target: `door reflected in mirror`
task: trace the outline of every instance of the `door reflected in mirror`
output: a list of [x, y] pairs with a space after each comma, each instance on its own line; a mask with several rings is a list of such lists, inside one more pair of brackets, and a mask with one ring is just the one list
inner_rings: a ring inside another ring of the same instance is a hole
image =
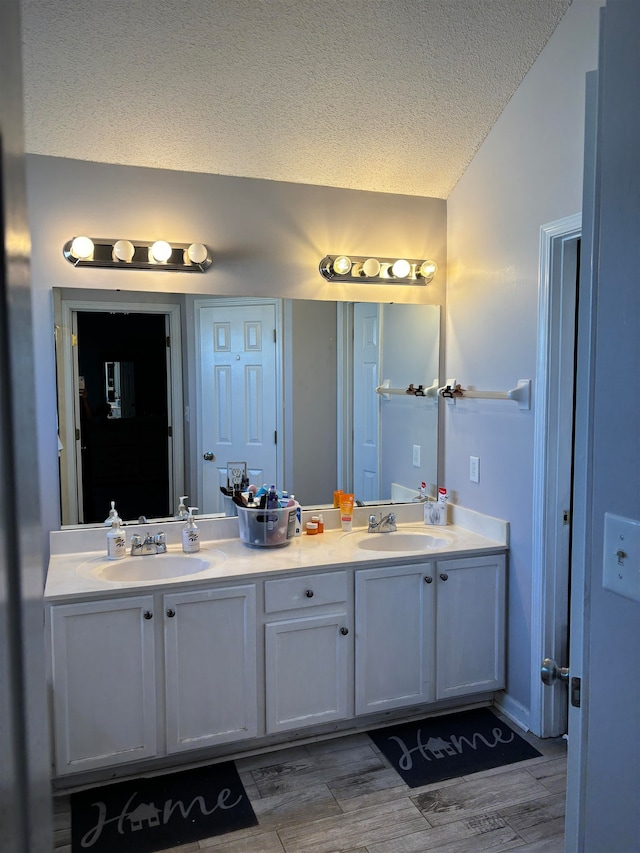
[[[432, 385], [439, 377], [440, 306], [264, 300], [275, 307], [279, 332], [276, 361], [251, 358], [270, 335], [255, 326], [257, 298], [220, 299], [220, 314], [216, 315], [216, 297], [205, 300], [186, 295], [54, 289], [59, 418], [62, 525], [103, 523], [113, 499], [124, 520], [172, 518], [180, 495], [189, 495], [189, 504], [200, 507], [200, 514], [216, 514], [225, 510], [218, 486], [218, 471], [226, 472], [226, 441], [231, 456], [246, 461], [252, 483], [274, 482], [294, 493], [305, 507], [332, 504], [333, 488], [342, 487], [364, 502], [409, 501], [423, 483], [436, 484], [438, 468], [438, 403], [436, 397], [418, 397], [408, 394], [385, 395], [376, 391], [383, 382], [395, 389]], [[240, 369], [243, 375], [242, 397], [249, 400], [248, 414], [233, 442], [224, 432], [239, 415], [231, 407], [233, 375]], [[267, 435], [275, 442], [267, 466], [255, 463], [252, 445], [264, 444]], [[234, 343], [226, 321], [237, 313], [241, 333]], [[269, 383], [259, 385], [258, 363], [269, 365]], [[252, 389], [269, 389], [269, 405]], [[263, 421], [266, 413], [277, 422], [277, 429]], [[216, 475], [205, 489], [204, 471]], [[203, 317], [211, 332], [203, 336]], [[201, 383], [211, 374], [210, 390]], [[211, 462], [202, 461], [208, 452], [214, 454]]]

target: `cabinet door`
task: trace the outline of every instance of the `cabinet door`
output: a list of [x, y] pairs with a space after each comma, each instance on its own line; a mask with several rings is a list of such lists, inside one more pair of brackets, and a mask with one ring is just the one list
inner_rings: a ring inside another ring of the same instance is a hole
[[352, 656], [352, 646], [346, 611], [335, 614], [305, 617], [266, 624], [265, 630], [266, 676], [266, 725], [268, 733], [288, 730], [351, 717], [348, 688]]
[[168, 594], [163, 597], [164, 611], [167, 751], [171, 753], [252, 737], [257, 734], [256, 599], [255, 584], [185, 593]]
[[490, 556], [438, 562], [436, 568], [437, 600], [437, 632], [436, 636], [437, 662], [436, 666], [437, 676], [436, 699], [442, 699], [504, 688], [505, 657], [505, 558], [502, 554]]
[[133, 761], [156, 755], [155, 668], [153, 602], [152, 595], [83, 603], [51, 606], [53, 704], [56, 772], [62, 774]]
[[356, 571], [356, 714], [363, 714], [433, 701], [434, 696], [433, 668], [434, 664], [434, 598], [433, 565], [422, 564]]

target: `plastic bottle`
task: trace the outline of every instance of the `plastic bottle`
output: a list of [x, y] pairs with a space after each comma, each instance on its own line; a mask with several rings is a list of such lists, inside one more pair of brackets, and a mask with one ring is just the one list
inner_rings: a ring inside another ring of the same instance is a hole
[[318, 524], [318, 533], [323, 533], [324, 531], [324, 524], [323, 515], [319, 513], [317, 522]]
[[182, 530], [182, 549], [184, 553], [197, 553], [200, 549], [199, 531], [193, 518], [193, 511], [198, 509], [198, 507], [188, 507], [188, 519]]
[[111, 524], [109, 529], [106, 534], [107, 538], [107, 555], [108, 559], [113, 560], [123, 559], [126, 555], [126, 538], [125, 533], [121, 526], [121, 520], [116, 513], [111, 519]]
[[279, 509], [279, 501], [278, 496], [276, 490], [275, 484], [272, 484], [269, 489], [266, 500], [266, 509]]

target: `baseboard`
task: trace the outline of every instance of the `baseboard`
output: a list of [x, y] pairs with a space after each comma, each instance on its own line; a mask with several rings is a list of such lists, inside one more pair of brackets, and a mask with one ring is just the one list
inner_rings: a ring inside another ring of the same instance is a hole
[[508, 694], [501, 692], [495, 695], [494, 700], [494, 705], [510, 720], [520, 727], [523, 731], [528, 732], [530, 729], [530, 710], [523, 705]]

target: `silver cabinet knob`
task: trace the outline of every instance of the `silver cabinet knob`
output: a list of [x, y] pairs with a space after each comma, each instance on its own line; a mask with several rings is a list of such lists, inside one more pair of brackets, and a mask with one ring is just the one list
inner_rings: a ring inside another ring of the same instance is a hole
[[172, 618], [175, 616], [175, 610], [171, 608], [169, 608], [166, 612], [167, 617]]
[[312, 598], [314, 595], [314, 594], [313, 590], [309, 589], [308, 588], [305, 592], [305, 596], [308, 598]]
[[448, 575], [447, 573], [440, 573], [440, 575], [439, 576], [442, 581], [447, 581], [449, 576]]
[[153, 615], [152, 612], [148, 611], [144, 611], [144, 613], [143, 615], [145, 620], [149, 620], [152, 619]]
[[433, 581], [433, 577], [431, 576], [425, 576], [425, 578], [424, 579], [427, 584], [431, 584]]
[[209, 451], [208, 451], [203, 454], [203, 459], [206, 461], [213, 461], [215, 460], [215, 456], [213, 452]]
[[349, 631], [350, 630], [346, 627], [342, 627], [341, 629], [340, 627], [340, 634], [344, 636], [348, 635]]

